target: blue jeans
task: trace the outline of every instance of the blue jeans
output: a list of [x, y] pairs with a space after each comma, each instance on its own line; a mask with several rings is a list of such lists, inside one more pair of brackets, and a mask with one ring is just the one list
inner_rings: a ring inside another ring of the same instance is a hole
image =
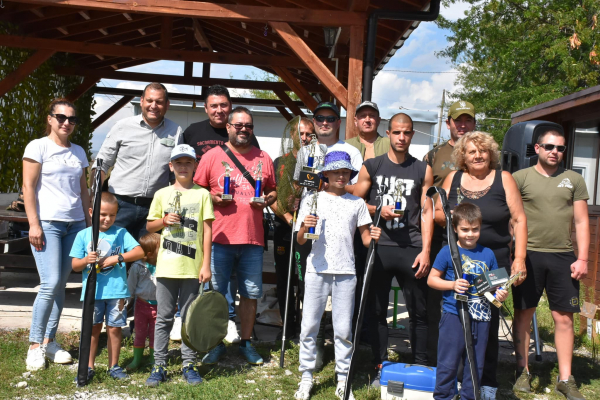
[[35, 343], [42, 343], [44, 338], [54, 339], [58, 326], [63, 307], [66, 283], [72, 270], [72, 259], [69, 255], [77, 233], [86, 228], [85, 221], [64, 222], [58, 221], [40, 221], [43, 232], [43, 240], [44, 244], [41, 251], [37, 251], [33, 246], [31, 246], [40, 279], [40, 288], [33, 305], [32, 320], [29, 341]]
[[94, 308], [93, 325], [105, 323], [109, 327], [123, 327], [127, 325], [127, 313], [125, 304], [128, 299], [109, 299], [105, 300], [96, 300], [94, 304]]
[[217, 243], [213, 243], [211, 257], [211, 263], [212, 281], [214, 289], [226, 296], [231, 278], [232, 272], [235, 271], [238, 284], [238, 291], [241, 296], [250, 299], [259, 299], [262, 295], [263, 246], [246, 244], [240, 245], [225, 245]]
[[137, 240], [148, 232], [146, 229], [147, 218], [149, 213], [149, 207], [133, 204], [118, 199], [118, 203], [119, 209], [115, 220], [114, 225], [124, 228]]

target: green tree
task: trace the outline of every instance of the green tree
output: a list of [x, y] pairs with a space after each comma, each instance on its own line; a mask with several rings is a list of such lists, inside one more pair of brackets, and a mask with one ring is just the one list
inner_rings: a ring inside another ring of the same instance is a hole
[[[243, 77], [247, 80], [261, 81], [272, 82], [284, 82], [279, 76], [275, 75], [265, 72], [260, 75], [253, 71], [250, 75], [247, 74]], [[273, 92], [268, 90], [264, 90], [250, 89], [249, 92], [251, 97], [254, 98], [264, 99], [279, 100], [279, 97]], [[294, 92], [290, 91], [285, 91], [291, 99], [295, 101], [299, 100], [298, 96]]]
[[[600, 27], [597, 20], [600, 9], [600, 1], [593, 0], [463, 0], [473, 6], [463, 18], [453, 21], [440, 17], [437, 23], [439, 27], [450, 30], [449, 45], [437, 56], [448, 57], [459, 71], [457, 82], [461, 88], [449, 96], [453, 99], [463, 99], [472, 102], [478, 111], [488, 118], [509, 119], [511, 113], [600, 84]], [[479, 119], [478, 128], [492, 133], [500, 143], [511, 122], [495, 119]], [[442, 0], [445, 5], [450, 7], [458, 0]]]

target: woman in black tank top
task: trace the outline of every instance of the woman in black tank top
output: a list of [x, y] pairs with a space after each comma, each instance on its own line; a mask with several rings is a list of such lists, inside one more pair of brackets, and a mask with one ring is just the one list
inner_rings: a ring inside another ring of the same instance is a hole
[[[481, 132], [468, 132], [457, 142], [452, 156], [459, 171], [450, 173], [444, 182], [443, 187], [447, 194], [451, 211], [459, 202], [468, 202], [480, 207], [482, 215], [481, 233], [478, 243], [491, 249], [495, 254], [499, 268], [505, 268], [510, 275], [521, 272], [521, 279], [515, 284], [519, 284], [526, 278], [525, 258], [526, 254], [527, 234], [526, 220], [519, 190], [511, 174], [497, 169], [499, 165], [499, 156], [498, 147], [491, 135]], [[496, 376], [498, 360], [499, 309], [492, 307], [492, 317], [485, 357], [485, 361], [481, 386], [486, 386], [495, 391], [498, 386]], [[445, 227], [445, 220], [440, 204], [436, 204], [435, 222]], [[515, 256], [511, 266], [510, 248], [511, 234], [511, 224], [515, 235]]]

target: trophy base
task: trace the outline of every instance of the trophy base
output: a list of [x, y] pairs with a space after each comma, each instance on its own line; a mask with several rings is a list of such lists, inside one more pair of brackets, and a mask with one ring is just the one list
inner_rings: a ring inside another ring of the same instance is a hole
[[314, 167], [310, 167], [304, 166], [303, 168], [302, 166], [302, 171], [311, 173], [315, 173], [315, 169], [316, 170]]
[[404, 211], [399, 209], [393, 209], [393, 213], [399, 215], [401, 217], [405, 216], [404, 215]]
[[492, 304], [498, 308], [499, 308], [503, 305], [502, 304], [499, 300], [496, 299], [492, 293], [488, 292], [484, 293], [485, 298]]
[[261, 197], [252, 197], [251, 200], [251, 202], [260, 203], [265, 203], [265, 199]]
[[320, 235], [318, 234], [305, 233], [304, 236], [305, 239], [310, 240], [315, 240], [319, 239]]
[[233, 199], [233, 195], [229, 194], [224, 194], [221, 196], [222, 200], [231, 200]]
[[468, 301], [468, 296], [463, 294], [454, 293], [454, 297], [457, 301], [466, 302]]

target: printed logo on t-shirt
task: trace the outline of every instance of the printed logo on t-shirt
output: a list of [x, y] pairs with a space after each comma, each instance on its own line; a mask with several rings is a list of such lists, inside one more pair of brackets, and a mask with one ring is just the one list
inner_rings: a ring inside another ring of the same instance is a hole
[[569, 178], [564, 178], [557, 187], [561, 188], [563, 187], [571, 189], [573, 188], [572, 184]]
[[382, 201], [383, 206], [395, 205], [394, 193], [395, 193], [397, 185], [403, 185], [402, 189], [401, 210], [405, 212], [403, 216], [392, 220], [386, 221], [386, 228], [389, 230], [401, 229], [405, 227], [408, 221], [408, 211], [406, 211], [407, 201], [406, 196], [410, 196], [415, 186], [413, 179], [404, 179], [396, 178], [396, 176], [386, 177], [385, 178], [379, 174], [375, 179], [378, 185], [385, 184], [388, 190], [384, 195]]
[[[181, 221], [179, 226], [176, 225], [165, 228], [163, 234], [163, 240], [162, 247], [167, 251], [162, 255], [171, 256], [183, 256], [195, 259], [196, 253], [196, 246], [195, 244], [197, 237], [200, 204], [196, 203], [182, 204], [180, 213]], [[170, 207], [166, 212], [174, 212]]]
[[[113, 249], [111, 243], [105, 239], [99, 239], [96, 251], [100, 259], [103, 258], [112, 256], [117, 255], [121, 253], [121, 246], [117, 246], [117, 247]], [[108, 275], [115, 267], [119, 267], [119, 264], [115, 264], [117, 265], [104, 268], [98, 272], [103, 275]], [[87, 251], [88, 255], [92, 250], [91, 247], [92, 244], [90, 240], [87, 246]], [[121, 268], [125, 267], [125, 265], [122, 265]]]
[[473, 283], [477, 277], [489, 270], [488, 266], [484, 261], [474, 260], [462, 253], [461, 257], [463, 262], [462, 267], [463, 273], [467, 274], [470, 285], [467, 291], [469, 312], [472, 318], [479, 321], [487, 321], [491, 320], [491, 307], [487, 300], [480, 295]]
[[69, 167], [76, 168], [82, 168], [82, 164], [80, 160], [76, 158], [67, 158], [63, 156], [59, 155], [55, 155], [51, 157], [44, 161], [44, 163], [50, 163], [61, 164]]

